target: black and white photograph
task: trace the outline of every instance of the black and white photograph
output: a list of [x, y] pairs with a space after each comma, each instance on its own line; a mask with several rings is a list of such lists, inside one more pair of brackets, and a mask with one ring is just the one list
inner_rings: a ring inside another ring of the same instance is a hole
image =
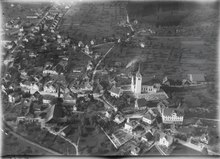
[[0, 0], [1, 14], [0, 18], [1, 30], [1, 117], [1, 158], [45, 158], [53, 156], [54, 158], [77, 157], [176, 157], [220, 157], [220, 123], [219, 68], [220, 64], [219, 47], [219, 37], [220, 1], [216, 0], [207, 1], [197, 0], [188, 1], [180, 0], [148, 0], [144, 1], [126, 0], [40, 0]]

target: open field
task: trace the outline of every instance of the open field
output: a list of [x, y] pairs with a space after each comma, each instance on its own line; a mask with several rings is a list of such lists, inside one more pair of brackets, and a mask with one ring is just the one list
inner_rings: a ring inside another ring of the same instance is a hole
[[[1, 2], [3, 11], [3, 20], [6, 22], [14, 18], [18, 18], [19, 17], [23, 22], [27, 21], [26, 22], [30, 21], [31, 23], [33, 20], [33, 23], [35, 19], [27, 19], [26, 16], [32, 16], [37, 12], [35, 11], [43, 10], [50, 6], [50, 4], [48, 3], [39, 3], [35, 2], [27, 3], [19, 3]], [[14, 14], [15, 13], [17, 14]]]
[[184, 103], [183, 108], [185, 105], [185, 118], [198, 117], [202, 118], [206, 118], [217, 119], [218, 117], [217, 96], [217, 92], [212, 92], [217, 88], [213, 88], [213, 86], [210, 86], [204, 89], [192, 90], [191, 90], [184, 92], [180, 92], [174, 93], [174, 96], [182, 98], [184, 98]]
[[52, 155], [52, 154], [41, 149], [34, 147], [30, 144], [25, 142], [9, 133], [8, 134], [8, 135], [3, 134], [2, 136], [3, 140], [4, 146], [2, 146], [2, 156], [13, 155]]
[[120, 33], [122, 30], [121, 28], [117, 26], [117, 23], [123, 19], [125, 19], [125, 6], [119, 7], [121, 6], [114, 5], [114, 3], [107, 3], [109, 2], [104, 3], [96, 2], [98, 3], [93, 2], [95, 3], [91, 3], [73, 4], [70, 9], [66, 14], [64, 17], [63, 21], [63, 25], [60, 27], [60, 31], [66, 33], [71, 36], [75, 38], [74, 36], [78, 35], [78, 38], [82, 37], [86, 37], [83, 39], [100, 38], [109, 36]]

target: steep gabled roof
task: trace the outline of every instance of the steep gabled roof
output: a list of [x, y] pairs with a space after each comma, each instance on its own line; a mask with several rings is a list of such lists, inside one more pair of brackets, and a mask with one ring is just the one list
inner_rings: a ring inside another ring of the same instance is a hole
[[150, 113], [146, 113], [143, 117], [144, 117], [150, 120], [153, 120], [154, 118]]
[[62, 118], [64, 114], [63, 115], [63, 111], [61, 105], [56, 104], [52, 106], [49, 108], [49, 109], [45, 118], [45, 121], [48, 122], [53, 119], [55, 119]]
[[148, 141], [153, 139], [153, 137], [152, 133], [148, 132], [143, 136], [148, 140]]
[[114, 86], [108, 91], [119, 95], [121, 90], [119, 90], [121, 89]]

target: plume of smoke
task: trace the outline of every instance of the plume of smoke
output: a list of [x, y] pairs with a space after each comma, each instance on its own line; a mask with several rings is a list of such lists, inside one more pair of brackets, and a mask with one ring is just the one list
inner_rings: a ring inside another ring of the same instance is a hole
[[148, 56], [145, 55], [141, 55], [137, 56], [126, 65], [126, 68], [128, 68], [135, 65], [137, 62], [145, 62], [146, 61], [146, 57]]

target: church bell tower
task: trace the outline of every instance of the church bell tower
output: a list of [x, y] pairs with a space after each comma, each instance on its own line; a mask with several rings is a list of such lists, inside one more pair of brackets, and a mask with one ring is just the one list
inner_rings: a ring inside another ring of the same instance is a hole
[[140, 73], [140, 63], [139, 65], [138, 72], [136, 73], [136, 77], [135, 90], [136, 95], [137, 94], [141, 94], [142, 80], [142, 75]]

